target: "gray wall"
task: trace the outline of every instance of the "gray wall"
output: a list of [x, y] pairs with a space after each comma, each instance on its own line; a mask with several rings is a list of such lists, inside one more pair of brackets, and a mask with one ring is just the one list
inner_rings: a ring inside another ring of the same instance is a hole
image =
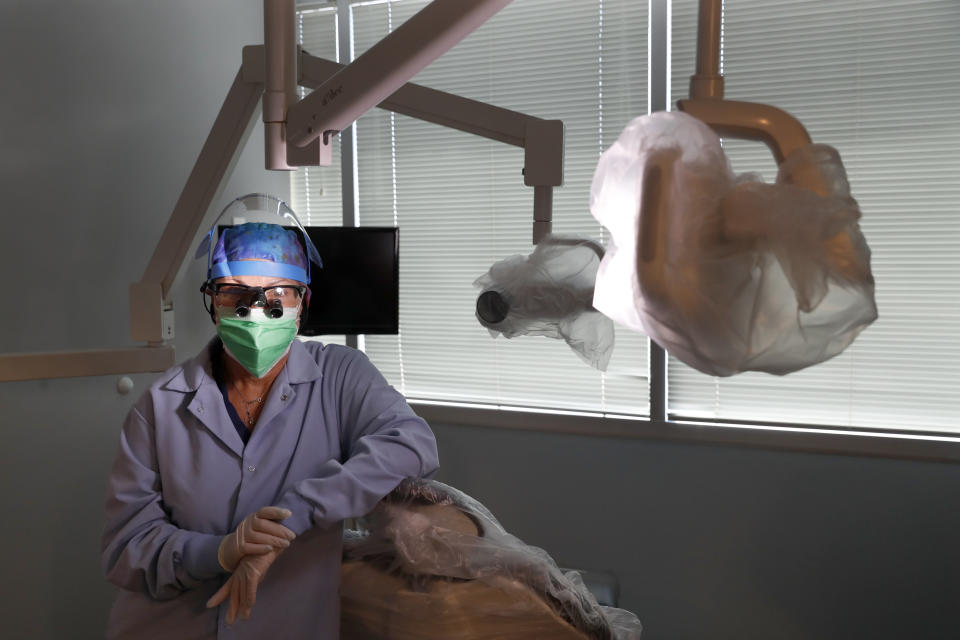
[[[641, 615], [649, 638], [957, 638], [960, 596], [957, 500], [960, 466], [679, 444], [653, 443], [436, 425], [443, 465], [440, 477], [483, 500], [512, 532], [552, 553], [561, 564], [614, 571], [622, 582], [622, 605]], [[8, 0], [0, 5], [0, 75], [6, 88], [0, 104], [0, 193], [3, 205], [0, 258], [7, 288], [7, 312], [0, 314], [0, 352], [129, 345], [126, 287], [140, 276], [239, 63], [240, 46], [260, 41], [261, 1], [67, 2]], [[0, 384], [0, 476], [2, 483], [0, 637], [40, 639], [101, 637], [111, 591], [98, 572], [98, 550], [104, 484], [124, 414], [151, 377], [143, 374], [129, 397], [116, 394], [114, 377]], [[180, 358], [193, 354], [212, 333], [195, 291], [203, 270], [194, 263], [177, 291], [177, 347]], [[223, 198], [257, 190], [286, 194], [286, 176], [262, 171], [262, 140], [256, 130]]]
[[[127, 285], [139, 280], [239, 65], [241, 46], [262, 42], [262, 2], [258, 0], [165, 0], [161, 2], [8, 0], [0, 4], [0, 79], [5, 87], [0, 105], [0, 263], [10, 302], [0, 317], [0, 352], [129, 346]], [[0, 638], [101, 638], [111, 594], [99, 571], [99, 541], [105, 483], [124, 415], [152, 376], [139, 375], [134, 392], [124, 397], [115, 391], [116, 376], [0, 384], [0, 483], [0, 546], [8, 551], [1, 565]], [[214, 334], [200, 303], [199, 285], [205, 266], [193, 261], [176, 293], [177, 358], [188, 357]], [[224, 201], [253, 190], [288, 195], [288, 175], [264, 171], [262, 133], [256, 128], [223, 194]]]
[[481, 500], [517, 537], [547, 550], [561, 566], [610, 571], [619, 576], [622, 606], [641, 617], [647, 639], [725, 639], [960, 638], [960, 517], [954, 507], [960, 498], [960, 468], [956, 465], [550, 434], [433, 424], [440, 446], [440, 478]]

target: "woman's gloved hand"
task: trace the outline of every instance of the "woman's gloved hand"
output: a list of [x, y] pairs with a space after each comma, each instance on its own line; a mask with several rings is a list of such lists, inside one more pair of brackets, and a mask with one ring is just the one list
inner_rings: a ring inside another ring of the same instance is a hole
[[249, 619], [252, 608], [256, 600], [256, 594], [259, 584], [272, 564], [283, 550], [271, 548], [269, 552], [259, 555], [245, 555], [237, 565], [235, 570], [224, 584], [206, 603], [206, 607], [210, 608], [218, 606], [229, 598], [229, 603], [226, 618], [227, 625], [232, 625], [240, 615], [245, 620]]
[[259, 556], [287, 547], [296, 536], [294, 532], [277, 522], [293, 515], [288, 509], [272, 506], [266, 506], [249, 515], [240, 523], [235, 532], [229, 534], [222, 539], [218, 551], [218, 560], [221, 566], [229, 572], [234, 572], [242, 558], [246, 556]]

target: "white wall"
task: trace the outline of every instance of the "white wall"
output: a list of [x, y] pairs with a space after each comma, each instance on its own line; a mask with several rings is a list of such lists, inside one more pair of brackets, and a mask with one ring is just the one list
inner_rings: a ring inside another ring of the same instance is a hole
[[[165, 0], [161, 2], [8, 0], [0, 4], [0, 82], [5, 86], [0, 104], [0, 272], [9, 286], [6, 311], [0, 314], [0, 352], [129, 346], [127, 286], [140, 278], [239, 65], [242, 45], [262, 42], [261, 0]], [[0, 514], [0, 547], [6, 551], [1, 561], [0, 638], [101, 638], [111, 593], [99, 570], [99, 543], [105, 482], [123, 419], [131, 403], [153, 376], [140, 375], [132, 395], [118, 395], [113, 377], [0, 384]], [[214, 334], [201, 305], [198, 289], [205, 265], [192, 262], [176, 293], [177, 359], [188, 357]], [[287, 175], [263, 171], [262, 133], [256, 129], [223, 195], [224, 201], [250, 191], [268, 191], [287, 197]]]
[[[512, 532], [552, 553], [562, 564], [616, 571], [623, 587], [622, 604], [641, 615], [650, 639], [739, 638], [956, 638], [960, 597], [959, 466], [887, 460], [592, 438], [436, 425], [442, 456], [441, 478], [482, 499]], [[0, 5], [0, 76], [5, 88], [0, 105], [0, 259], [8, 303], [0, 318], [0, 352], [128, 345], [127, 284], [139, 279], [237, 67], [241, 45], [260, 42], [260, 0], [166, 0], [160, 2], [8, 0]], [[151, 376], [142, 375], [132, 395], [117, 395], [112, 377], [0, 384], [0, 578], [0, 636], [7, 638], [101, 638], [110, 594], [98, 568], [103, 491], [123, 415]], [[196, 292], [203, 269], [195, 262], [177, 292], [177, 347], [179, 358], [190, 356], [213, 334]], [[286, 176], [262, 171], [262, 140], [256, 130], [223, 198], [259, 190], [286, 195]]]

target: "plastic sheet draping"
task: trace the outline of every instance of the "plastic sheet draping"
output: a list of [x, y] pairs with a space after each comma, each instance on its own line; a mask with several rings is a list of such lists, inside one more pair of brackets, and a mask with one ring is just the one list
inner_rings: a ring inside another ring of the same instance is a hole
[[352, 638], [441, 638], [448, 640], [483, 638], [527, 639], [532, 638], [633, 640], [640, 637], [641, 622], [629, 611], [599, 606], [576, 572], [562, 572], [544, 550], [528, 545], [506, 532], [485, 507], [462, 492], [436, 481], [409, 479], [383, 500], [367, 518], [370, 531], [363, 534], [352, 532], [345, 537], [344, 570], [341, 586], [343, 633]]
[[795, 150], [781, 165], [775, 184], [765, 184], [757, 174], [734, 175], [716, 134], [702, 122], [681, 112], [662, 112], [634, 119], [600, 159], [591, 186], [590, 209], [595, 218], [609, 230], [612, 237], [598, 271], [593, 305], [616, 322], [646, 334], [675, 357], [706, 374], [725, 376], [751, 370], [783, 375], [828, 359], [843, 351], [877, 316], [869, 249], [859, 227], [860, 209], [850, 192], [845, 170], [835, 149], [818, 143]]
[[558, 236], [548, 236], [540, 242], [529, 256], [515, 254], [496, 263], [473, 283], [482, 293], [496, 291], [508, 306], [506, 317], [498, 322], [488, 322], [478, 314], [477, 319], [495, 337], [500, 334], [507, 338], [528, 335], [563, 339], [580, 358], [596, 369], [606, 370], [614, 346], [614, 327], [612, 321], [592, 307], [593, 289], [604, 248], [591, 240]]

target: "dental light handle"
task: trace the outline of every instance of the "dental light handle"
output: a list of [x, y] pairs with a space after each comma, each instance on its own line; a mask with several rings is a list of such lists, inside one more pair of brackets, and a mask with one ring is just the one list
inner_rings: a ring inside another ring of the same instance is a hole
[[695, 117], [709, 125], [721, 137], [762, 141], [768, 146], [779, 165], [794, 150], [811, 143], [811, 137], [803, 125], [794, 116], [772, 105], [712, 98], [677, 100], [679, 109]]

